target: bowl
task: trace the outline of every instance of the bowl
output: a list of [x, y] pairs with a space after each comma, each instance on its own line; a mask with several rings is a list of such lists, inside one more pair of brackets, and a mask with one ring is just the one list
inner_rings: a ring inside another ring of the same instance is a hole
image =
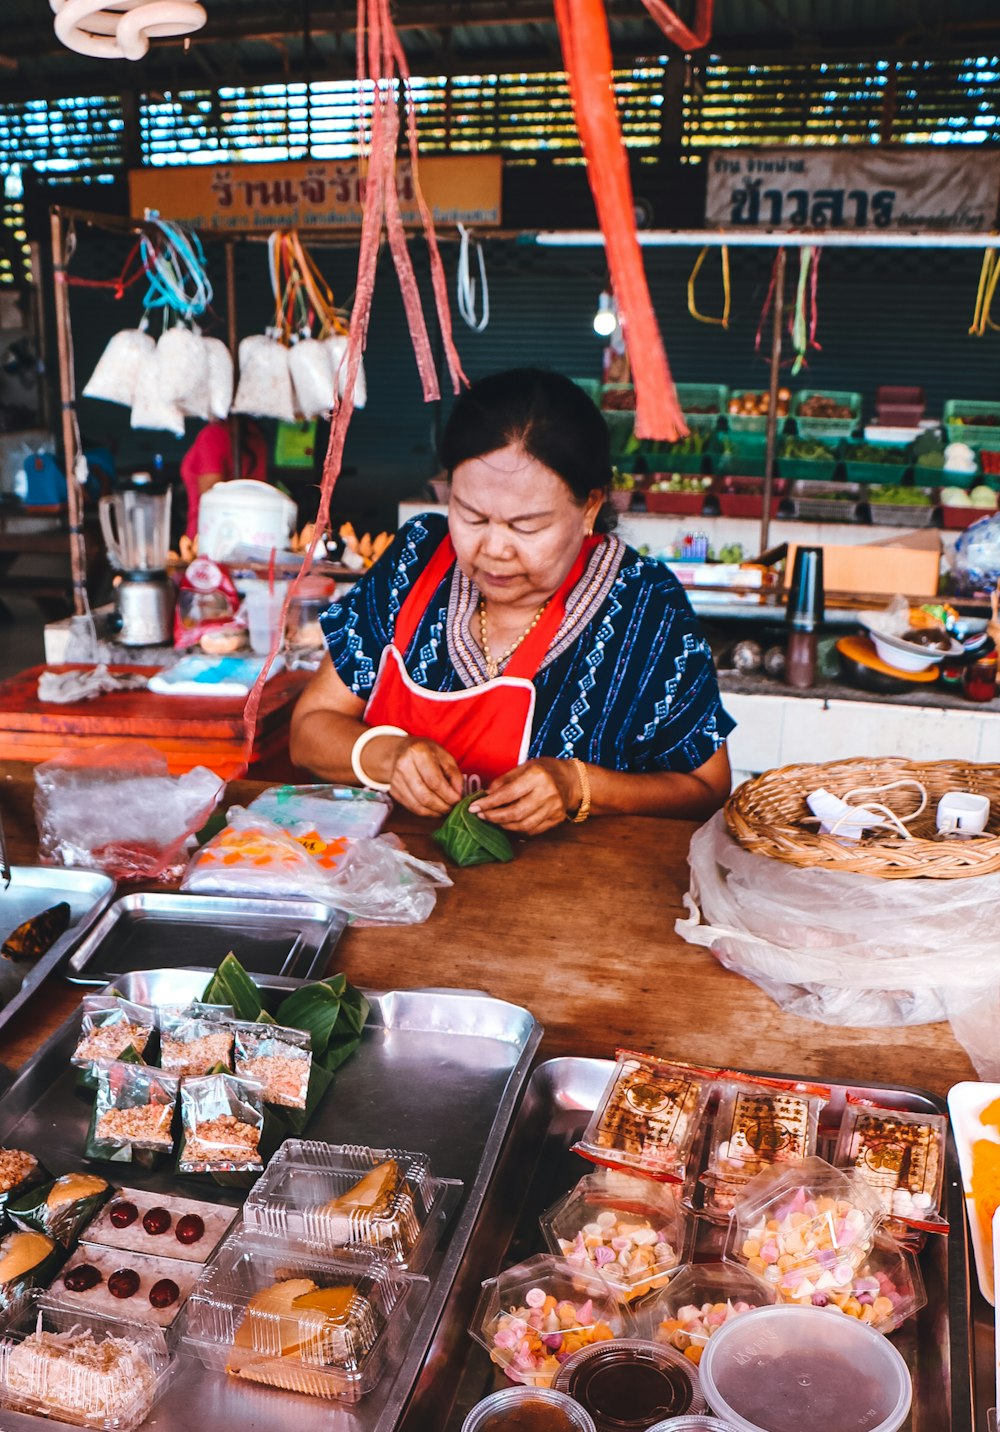
[[901, 638], [881, 632], [870, 626], [866, 626], [880, 659], [887, 665], [904, 672], [922, 672], [937, 664], [964, 655], [965, 650], [961, 643], [949, 636], [949, 650], [941, 652], [918, 646]]
[[503, 1389], [488, 1396], [471, 1409], [462, 1426], [462, 1432], [502, 1432], [509, 1426], [512, 1432], [527, 1423], [533, 1413], [540, 1423], [543, 1415], [553, 1432], [596, 1432], [594, 1421], [583, 1407], [564, 1394], [551, 1389], [518, 1386]]
[[703, 1392], [710, 1408], [740, 1432], [804, 1432], [805, 1428], [826, 1432], [898, 1432], [908, 1417], [912, 1396], [911, 1376], [901, 1355], [886, 1337], [860, 1322], [818, 1308], [779, 1305], [755, 1310], [727, 1324], [708, 1342], [699, 1367]]

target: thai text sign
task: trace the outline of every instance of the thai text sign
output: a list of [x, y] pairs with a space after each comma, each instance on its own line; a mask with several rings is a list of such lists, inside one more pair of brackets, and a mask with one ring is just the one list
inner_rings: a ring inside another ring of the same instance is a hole
[[[348, 160], [148, 168], [129, 171], [131, 213], [138, 217], [147, 209], [202, 230], [227, 231], [257, 231], [278, 228], [360, 228], [366, 183], [364, 163]], [[501, 216], [501, 158], [497, 155], [433, 156], [420, 161], [419, 172], [421, 187], [437, 224], [499, 225]], [[397, 164], [397, 188], [404, 225], [421, 224], [409, 159]]]
[[709, 155], [705, 222], [708, 227], [778, 229], [826, 228], [972, 232], [990, 230], [995, 224], [1000, 193], [1000, 153], [960, 151], [958, 145], [939, 150], [845, 146], [834, 148], [784, 148], [715, 150]]

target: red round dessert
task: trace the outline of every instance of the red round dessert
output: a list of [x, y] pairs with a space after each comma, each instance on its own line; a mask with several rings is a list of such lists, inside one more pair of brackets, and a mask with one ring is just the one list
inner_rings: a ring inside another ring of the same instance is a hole
[[163, 1309], [169, 1307], [179, 1299], [179, 1289], [176, 1283], [167, 1277], [155, 1283], [149, 1292], [149, 1302], [154, 1309]]
[[67, 1289], [74, 1292], [85, 1292], [99, 1285], [102, 1280], [102, 1275], [97, 1268], [89, 1264], [79, 1264], [64, 1273], [63, 1281]]
[[186, 1214], [179, 1219], [175, 1228], [175, 1236], [180, 1243], [190, 1245], [200, 1240], [205, 1232], [204, 1222], [200, 1216], [192, 1214]]
[[138, 1218], [138, 1210], [134, 1203], [127, 1201], [123, 1201], [113, 1205], [109, 1214], [110, 1221], [115, 1228], [124, 1228], [129, 1226]]
[[119, 1269], [108, 1278], [108, 1288], [110, 1293], [117, 1298], [122, 1299], [130, 1298], [138, 1291], [140, 1284], [139, 1274], [133, 1269]]
[[147, 1211], [142, 1220], [143, 1227], [147, 1233], [153, 1236], [161, 1235], [168, 1231], [172, 1223], [172, 1216], [166, 1208], [156, 1207]]

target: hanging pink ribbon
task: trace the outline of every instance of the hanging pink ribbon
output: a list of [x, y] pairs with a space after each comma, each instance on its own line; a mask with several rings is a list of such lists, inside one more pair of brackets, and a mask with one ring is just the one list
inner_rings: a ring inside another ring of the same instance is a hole
[[697, 0], [693, 28], [689, 28], [663, 0], [643, 0], [646, 9], [665, 35], [686, 52], [702, 49], [709, 43], [712, 28], [714, 0]]

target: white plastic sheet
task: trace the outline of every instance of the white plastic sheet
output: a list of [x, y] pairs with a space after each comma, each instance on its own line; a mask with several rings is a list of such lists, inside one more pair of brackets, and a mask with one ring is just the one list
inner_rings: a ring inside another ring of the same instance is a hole
[[996, 914], [1000, 897], [1000, 874], [953, 880], [883, 880], [873, 876], [801, 868], [748, 852], [730, 837], [720, 812], [694, 835], [689, 852], [690, 888], [684, 902], [690, 914], [676, 922], [676, 932], [690, 943], [709, 948], [723, 965], [753, 981], [787, 1012], [832, 1025], [855, 1027], [898, 1027], [948, 1019], [983, 1079], [1000, 1079], [1000, 976]]
[[303, 418], [309, 420], [329, 413], [333, 408], [336, 398], [336, 387], [325, 345], [312, 338], [305, 338], [294, 344], [288, 352], [288, 364], [294, 392], [296, 408]]

